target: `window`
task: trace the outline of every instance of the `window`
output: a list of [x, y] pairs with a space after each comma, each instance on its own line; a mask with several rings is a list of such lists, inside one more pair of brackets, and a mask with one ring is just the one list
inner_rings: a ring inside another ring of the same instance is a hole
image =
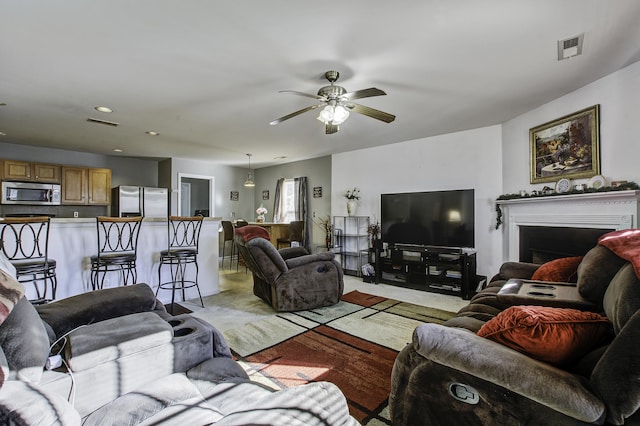
[[296, 220], [295, 210], [296, 202], [295, 184], [294, 179], [285, 179], [283, 183], [282, 188], [280, 202], [280, 223], [289, 223], [292, 221]]

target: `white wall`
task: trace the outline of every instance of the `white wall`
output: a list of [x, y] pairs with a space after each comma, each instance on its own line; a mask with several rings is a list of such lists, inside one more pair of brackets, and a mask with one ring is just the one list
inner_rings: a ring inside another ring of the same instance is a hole
[[[502, 129], [502, 144], [504, 161], [502, 165], [503, 193], [515, 193], [522, 189], [529, 191], [542, 188], [545, 184], [530, 185], [529, 158], [529, 129], [596, 104], [600, 104], [600, 130], [601, 174], [610, 180], [640, 181], [640, 168], [637, 163], [640, 156], [640, 61], [621, 70], [520, 116], [503, 124]], [[587, 182], [584, 178], [575, 182]], [[553, 182], [545, 185], [553, 186]]]
[[358, 187], [361, 191], [361, 198], [358, 209], [358, 215], [369, 215], [372, 221], [380, 220], [380, 194], [385, 193], [461, 189], [475, 189], [475, 238], [478, 261], [478, 273], [482, 275], [494, 275], [501, 263], [501, 234], [494, 230], [495, 218], [494, 203], [502, 188], [501, 175], [502, 154], [501, 149], [501, 126], [491, 126], [483, 128], [443, 135], [339, 154], [332, 156], [332, 215], [346, 215], [346, 199], [344, 195], [347, 189]]

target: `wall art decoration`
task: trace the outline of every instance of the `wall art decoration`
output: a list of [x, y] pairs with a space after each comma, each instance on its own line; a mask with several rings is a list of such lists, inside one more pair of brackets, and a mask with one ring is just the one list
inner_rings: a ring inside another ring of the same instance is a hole
[[322, 187], [313, 187], [313, 198], [322, 198]]
[[543, 124], [530, 129], [530, 183], [536, 183], [557, 181], [562, 178], [588, 178], [600, 174], [599, 108], [598, 104]]
[[230, 194], [230, 200], [233, 201], [238, 201], [239, 199], [239, 191], [231, 191]]

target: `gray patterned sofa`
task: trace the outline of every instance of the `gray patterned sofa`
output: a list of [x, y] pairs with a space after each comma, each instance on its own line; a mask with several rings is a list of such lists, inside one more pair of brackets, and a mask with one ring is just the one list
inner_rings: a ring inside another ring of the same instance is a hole
[[250, 380], [242, 368], [233, 360], [223, 337], [209, 324], [189, 314], [170, 316], [146, 283], [91, 292], [35, 307], [23, 296], [24, 288], [11, 276], [10, 265], [0, 271], [0, 424], [23, 425], [134, 425], [171, 424], [191, 425], [210, 424], [358, 424], [349, 414], [345, 398], [335, 384], [315, 383], [277, 392]]

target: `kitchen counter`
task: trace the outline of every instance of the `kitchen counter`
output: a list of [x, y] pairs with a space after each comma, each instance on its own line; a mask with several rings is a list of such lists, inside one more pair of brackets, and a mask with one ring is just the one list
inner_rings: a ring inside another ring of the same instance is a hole
[[[49, 245], [49, 257], [58, 261], [56, 270], [58, 282], [57, 299], [63, 298], [89, 291], [91, 291], [90, 268], [90, 257], [98, 252], [96, 218], [51, 218]], [[147, 283], [155, 290], [158, 284], [158, 264], [160, 251], [167, 248], [167, 219], [159, 218], [145, 218], [141, 225], [138, 243], [137, 266], [137, 282]], [[218, 243], [221, 217], [205, 217], [203, 223], [200, 236], [198, 260], [199, 270], [198, 281], [203, 296], [219, 293], [218, 274]], [[105, 288], [117, 285], [118, 274], [112, 273], [107, 276]], [[171, 301], [171, 291], [163, 290], [158, 293], [158, 297], [164, 304]], [[186, 289], [188, 299], [197, 298], [198, 294], [195, 288]], [[27, 285], [27, 295], [31, 298], [32, 286]]]

